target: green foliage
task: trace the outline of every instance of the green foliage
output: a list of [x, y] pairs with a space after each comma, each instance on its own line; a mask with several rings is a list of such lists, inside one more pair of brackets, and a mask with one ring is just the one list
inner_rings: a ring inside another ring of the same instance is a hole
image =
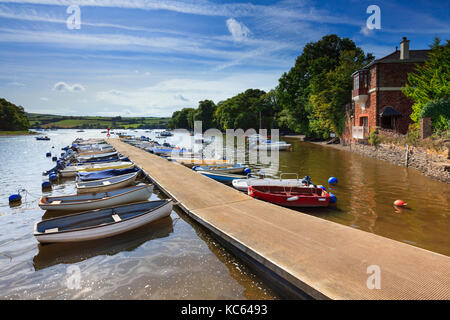
[[183, 108], [182, 110], [174, 112], [170, 121], [169, 122], [169, 127], [173, 129], [179, 128], [183, 128], [191, 130], [193, 130], [194, 126], [194, 115], [195, 109], [193, 108]]
[[375, 147], [377, 147], [381, 142], [381, 137], [379, 135], [378, 129], [374, 129], [376, 130], [371, 131], [369, 135], [369, 139], [368, 140], [369, 144]]
[[316, 76], [310, 83], [311, 92], [310, 96], [310, 100], [312, 107], [312, 117], [310, 117], [310, 130], [317, 135], [323, 138], [328, 138], [330, 133], [333, 132], [339, 135], [342, 133], [345, 123], [345, 105], [351, 102], [352, 78], [352, 74], [357, 70], [361, 68], [369, 62], [361, 51], [343, 51], [340, 57], [338, 66], [334, 69]]
[[199, 107], [195, 110], [194, 115], [195, 122], [196, 121], [202, 121], [202, 126], [203, 130], [206, 130], [210, 128], [214, 128], [215, 126], [214, 115], [217, 108], [213, 101], [209, 100], [204, 100], [199, 102]]
[[[297, 59], [295, 64], [288, 73], [283, 74], [276, 89], [278, 99], [282, 110], [277, 116], [278, 124], [288, 125], [290, 130], [304, 133], [310, 136], [326, 137], [332, 131], [341, 133], [344, 119], [344, 106], [351, 100], [352, 73], [373, 60], [373, 56], [369, 54], [365, 56], [363, 51], [349, 38], [340, 38], [335, 34], [325, 36], [317, 42], [309, 43], [304, 47], [303, 52]], [[334, 93], [338, 96], [333, 97]]]
[[430, 117], [432, 119], [433, 125], [436, 131], [445, 131], [449, 129], [450, 111], [450, 99], [441, 99], [437, 100], [430, 101], [425, 104], [420, 114], [420, 118]]
[[6, 100], [0, 97], [0, 130], [9, 131], [29, 130], [29, 122], [25, 114], [23, 107], [17, 106]]
[[258, 89], [249, 89], [244, 92], [226, 100], [218, 106], [215, 115], [216, 122], [221, 130], [241, 128], [245, 130], [251, 128], [259, 128], [259, 114], [261, 111], [261, 117], [271, 114], [270, 99], [265, 96], [267, 94], [263, 91]]
[[[428, 56], [428, 60], [423, 65], [419, 65], [413, 73], [408, 74], [408, 80], [406, 85], [403, 89], [403, 93], [415, 102], [412, 107], [413, 111], [411, 115], [411, 119], [418, 124], [421, 118], [422, 112], [426, 105], [432, 101], [447, 100], [450, 98], [450, 44], [449, 40], [445, 45], [440, 45], [440, 41], [437, 37], [434, 43], [431, 47], [431, 51]], [[441, 126], [443, 119], [441, 118], [436, 125]], [[434, 115], [436, 120], [441, 117]]]
[[42, 114], [28, 113], [25, 115], [29, 118], [31, 128], [72, 128], [95, 129], [107, 129], [105, 128], [117, 129], [124, 128], [122, 129], [134, 128], [147, 129], [166, 128], [170, 118], [148, 117], [124, 117], [116, 116], [118, 117], [82, 116], [66, 116]]

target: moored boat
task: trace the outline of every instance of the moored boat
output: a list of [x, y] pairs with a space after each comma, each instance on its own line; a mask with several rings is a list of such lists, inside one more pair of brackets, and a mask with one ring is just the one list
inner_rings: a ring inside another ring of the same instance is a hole
[[39, 203], [39, 207], [44, 210], [71, 211], [76, 211], [91, 210], [123, 204], [147, 200], [151, 196], [153, 189], [153, 185], [142, 185], [140, 186], [133, 186], [120, 189], [97, 193], [89, 193], [65, 196], [47, 197], [42, 197]]
[[281, 186], [259, 185], [257, 186], [248, 186], [248, 193], [251, 197], [288, 207], [325, 207], [329, 205], [330, 201], [330, 196], [328, 192], [321, 188], [312, 186], [308, 187], [291, 187]]
[[251, 170], [248, 167], [241, 164], [215, 164], [217, 165], [201, 166], [194, 166], [192, 169], [196, 171], [208, 171], [212, 172], [229, 173], [239, 174], [240, 173], [249, 174]]
[[256, 185], [254, 186], [263, 185], [275, 186], [286, 187], [301, 187], [308, 186], [312, 184], [310, 179], [307, 175], [304, 179], [290, 179], [258, 178], [236, 179], [232, 181], [233, 187], [241, 191], [247, 192], [249, 186]]
[[79, 172], [83, 172], [100, 171], [110, 169], [123, 169], [132, 167], [135, 165], [131, 162], [127, 162], [117, 161], [116, 162], [98, 163], [78, 165], [69, 166], [59, 171], [62, 177], [71, 177], [75, 176]]
[[218, 172], [204, 171], [196, 171], [199, 173], [205, 176], [220, 182], [229, 183], [236, 179], [242, 179], [246, 176], [235, 174]]
[[172, 200], [159, 200], [155, 201], [148, 201], [130, 204], [97, 210], [89, 211], [45, 220], [35, 223], [34, 234], [37, 240], [42, 243], [55, 242], [71, 242], [92, 240], [109, 237], [118, 234], [137, 228], [146, 224], [170, 215], [173, 205]]
[[77, 181], [81, 182], [84, 181], [91, 181], [109, 178], [139, 171], [141, 170], [135, 166], [132, 167], [123, 169], [110, 169], [93, 172], [78, 172], [77, 175]]
[[134, 183], [139, 172], [133, 172], [135, 173], [130, 173], [118, 176], [110, 177], [93, 181], [79, 182], [76, 183], [77, 193], [86, 193], [101, 192], [111, 190], [128, 186]]

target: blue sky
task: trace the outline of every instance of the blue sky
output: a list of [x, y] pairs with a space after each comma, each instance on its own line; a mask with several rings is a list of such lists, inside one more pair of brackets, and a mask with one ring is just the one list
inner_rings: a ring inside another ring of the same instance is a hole
[[[450, 1], [320, 1], [299, 0], [271, 1], [153, 0], [52, 0], [0, 1], [0, 96], [14, 103], [24, 106], [27, 111], [68, 115], [139, 116], [170, 116], [172, 112], [183, 107], [196, 107], [199, 100], [208, 99], [218, 102], [250, 88], [269, 90], [275, 87], [280, 76], [291, 68], [306, 43], [319, 40], [322, 36], [332, 33], [351, 38], [359, 46], [379, 58], [395, 50], [404, 35], [409, 38], [411, 49], [427, 49], [436, 35], [445, 40], [450, 38]], [[381, 30], [370, 30], [365, 27], [369, 15], [365, 10], [371, 5], [378, 5], [381, 11]], [[70, 15], [65, 11], [72, 4], [80, 5], [81, 29], [68, 29], [66, 21]]]

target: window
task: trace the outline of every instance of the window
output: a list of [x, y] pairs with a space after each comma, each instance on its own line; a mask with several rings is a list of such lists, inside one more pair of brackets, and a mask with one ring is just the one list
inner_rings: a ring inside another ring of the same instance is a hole
[[362, 126], [367, 127], [368, 125], [368, 117], [366, 116], [364, 117], [360, 117], [360, 126]]
[[357, 73], [354, 77], [354, 90], [359, 89], [359, 73]]

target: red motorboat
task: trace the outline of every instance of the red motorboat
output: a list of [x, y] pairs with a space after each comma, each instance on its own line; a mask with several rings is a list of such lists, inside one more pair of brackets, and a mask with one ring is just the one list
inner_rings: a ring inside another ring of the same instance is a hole
[[268, 185], [264, 186], [254, 185], [248, 187], [248, 194], [255, 198], [276, 204], [289, 207], [325, 207], [329, 205], [330, 201], [330, 194], [326, 191], [317, 187], [294, 187], [272, 186]]

